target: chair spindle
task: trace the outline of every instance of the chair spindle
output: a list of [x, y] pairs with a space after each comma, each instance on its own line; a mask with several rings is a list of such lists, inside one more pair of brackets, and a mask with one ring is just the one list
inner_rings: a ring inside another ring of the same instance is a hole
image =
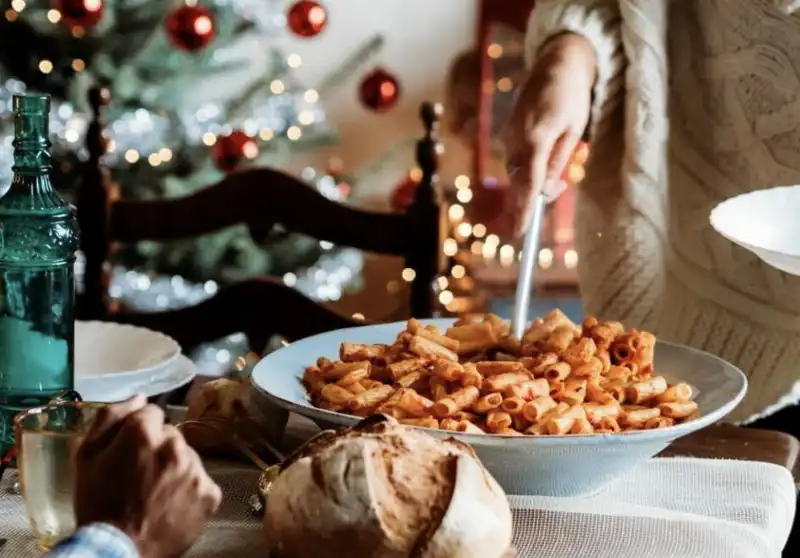
[[433, 313], [434, 282], [440, 267], [441, 210], [442, 206], [441, 195], [438, 188], [438, 155], [441, 149], [438, 135], [441, 106], [428, 103], [422, 103], [419, 115], [424, 127], [424, 136], [417, 142], [416, 151], [417, 162], [422, 172], [422, 179], [416, 191], [415, 200], [406, 213], [408, 232], [407, 230], [406, 265], [415, 271], [415, 280], [411, 283], [410, 304], [411, 315], [415, 317], [431, 317]]
[[109, 172], [102, 162], [102, 158], [107, 148], [108, 142], [105, 132], [105, 113], [110, 100], [110, 93], [107, 87], [95, 86], [87, 93], [93, 116], [87, 131], [85, 145], [89, 155], [83, 166], [82, 182], [77, 194], [78, 218], [81, 234], [80, 243], [85, 259], [85, 268], [83, 282], [83, 292], [78, 295], [78, 311], [80, 319], [97, 320], [106, 319], [108, 314], [107, 299], [108, 278], [107, 261], [110, 254], [109, 229], [110, 206], [113, 201], [113, 189]]

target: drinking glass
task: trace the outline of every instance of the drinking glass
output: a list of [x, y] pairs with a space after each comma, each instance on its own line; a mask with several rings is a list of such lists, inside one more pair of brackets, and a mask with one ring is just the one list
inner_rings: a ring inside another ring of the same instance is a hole
[[73, 503], [74, 479], [75, 471], [74, 454], [88, 428], [102, 404], [78, 402], [58, 402], [29, 409], [18, 414], [15, 420], [15, 435], [17, 450], [17, 464], [21, 490], [37, 545], [45, 553], [60, 541], [73, 533], [76, 527]]

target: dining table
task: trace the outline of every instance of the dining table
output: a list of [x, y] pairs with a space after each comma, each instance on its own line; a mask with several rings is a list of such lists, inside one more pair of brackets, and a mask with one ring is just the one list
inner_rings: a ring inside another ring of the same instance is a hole
[[[508, 556], [547, 558], [577, 556], [572, 548], [565, 549], [565, 536], [574, 544], [585, 544], [579, 552], [602, 558], [697, 556], [744, 558], [773, 554], [758, 554], [747, 545], [783, 545], [794, 513], [794, 501], [800, 480], [800, 441], [789, 435], [777, 432], [721, 424], [712, 426], [674, 442], [647, 466], [631, 473], [630, 479], [586, 499], [558, 499], [561, 512], [550, 509], [553, 499], [510, 495], [514, 521], [516, 553]], [[259, 517], [253, 510], [255, 490], [260, 471], [247, 461], [232, 458], [206, 457], [204, 461], [209, 472], [222, 489], [224, 496], [222, 506], [199, 539], [186, 555], [190, 558], [269, 558], [269, 548]], [[682, 518], [671, 517], [668, 524], [647, 512], [636, 518], [607, 515], [601, 509], [615, 494], [624, 499], [625, 485], [633, 488], [640, 512], [653, 497], [646, 485], [668, 484], [679, 487], [686, 482], [685, 491], [706, 507], [724, 496], [726, 478], [732, 474], [731, 463], [747, 462], [752, 466], [735, 474], [743, 488], [748, 510], [742, 511], [736, 503], [737, 514], [751, 515], [754, 524], [742, 529], [739, 518], [717, 522], [729, 531], [716, 533], [721, 538], [708, 542], [705, 535], [695, 533], [700, 523]], [[15, 476], [6, 474], [0, 484], [0, 557], [28, 558], [38, 556], [21, 497], [10, 489]], [[311, 420], [291, 413], [280, 447], [284, 454], [295, 449], [320, 430]], [[698, 554], [697, 545], [679, 551], [677, 547], [692, 537], [717, 550], [710, 554]], [[180, 422], [186, 414], [186, 407], [168, 406], [167, 415], [170, 422]], [[685, 479], [687, 463], [704, 463], [703, 472]], [[644, 529], [661, 529], [656, 546], [646, 546], [651, 538]], [[663, 548], [675, 548], [679, 554], [663, 553]], [[567, 537], [571, 532], [593, 535]], [[724, 549], [724, 543], [739, 552]], [[716, 479], [716, 484], [703, 479]], [[771, 537], [775, 542], [763, 542]]]
[[[583, 555], [613, 558], [674, 556], [684, 558], [690, 556], [745, 558], [760, 556], [748, 532], [761, 529], [782, 546], [795, 511], [795, 501], [800, 481], [800, 441], [786, 433], [719, 424], [677, 440], [646, 466], [633, 473], [629, 486], [639, 494], [639, 506], [652, 498], [643, 485], [649, 477], [669, 487], [682, 484], [687, 473], [697, 478], [686, 479], [685, 493], [696, 501], [689, 507], [695, 514], [698, 501], [701, 508], [715, 507], [714, 500], [724, 499], [713, 513], [752, 516], [751, 520], [759, 525], [744, 525], [725, 519], [730, 532], [716, 534], [727, 539], [729, 548], [718, 546], [716, 554], [693, 554], [689, 547], [675, 554], [649, 554], [651, 549], [638, 543], [650, 538], [643, 529], [662, 529], [665, 524], [675, 528], [671, 538], [662, 531], [660, 544], [670, 546], [693, 536], [711, 546], [718, 545], [719, 541], [704, 542], [704, 536], [693, 532], [697, 524], [691, 519], [671, 517], [667, 523], [661, 523], [662, 518], [646, 517], [646, 521], [619, 521], [615, 528], [620, 533], [641, 533], [622, 544], [619, 537], [608, 536], [608, 519], [598, 523], [597, 518], [607, 512], [598, 510], [598, 515], [583, 513], [592, 506], [592, 496], [584, 505], [579, 497], [568, 513], [561, 514], [541, 509], [549, 506], [553, 499], [509, 496], [514, 517], [515, 537], [520, 557], [553, 558]], [[266, 543], [259, 526], [250, 538], [229, 531], [233, 524], [251, 528], [259, 525], [255, 518], [247, 518], [215, 525], [194, 547], [192, 556], [256, 556], [253, 550]], [[211, 466], [225, 493], [237, 494], [236, 499], [243, 499], [248, 493], [248, 486], [256, 481], [258, 473], [250, 467], [246, 473], [214, 460]], [[290, 413], [281, 448], [284, 453], [290, 452], [319, 431], [319, 427], [307, 418]], [[562, 528], [564, 533], [591, 533], [597, 530], [598, 544], [607, 545], [605, 553], [593, 546], [565, 549], [563, 541], [556, 539], [554, 529]], [[593, 497], [598, 509], [621, 491], [612, 487]], [[726, 510], [724, 500], [729, 492], [738, 491], [739, 499]], [[734, 540], [736, 531], [748, 534], [742, 541]], [[741, 461], [749, 466], [741, 470], [735, 466]], [[172, 409], [179, 418], [183, 409]], [[219, 554], [223, 546], [231, 554]], [[241, 508], [233, 514], [241, 519]], [[738, 553], [729, 550], [738, 547]]]
[[[661, 482], [670, 482], [680, 491], [684, 477], [694, 477], [698, 487], [684, 486], [687, 498], [702, 506], [733, 493], [730, 509], [748, 509], [754, 521], [762, 521], [758, 526], [733, 524], [739, 531], [762, 530], [765, 538], [775, 540], [777, 545], [784, 545], [795, 511], [797, 492], [800, 487], [800, 440], [791, 435], [776, 431], [738, 426], [722, 422], [676, 440], [639, 472], [639, 479], [629, 481], [657, 485]], [[218, 460], [209, 460], [209, 465], [221, 475], [223, 489], [243, 497], [249, 486], [257, 481], [258, 472], [249, 465], [239, 461], [238, 469], [230, 462], [224, 465]], [[319, 428], [311, 419], [289, 412], [289, 417], [279, 448], [285, 456], [319, 432]], [[552, 521], [558, 527], [563, 517], [542, 517], [539, 509], [515, 509], [515, 529], [520, 532], [523, 522], [527, 530], [534, 521]], [[538, 547], [521, 555], [540, 558], [585, 554], [604, 556], [593, 549], [571, 549], [565, 554], [559, 551], [549, 554]], [[719, 556], [727, 558], [747, 558], [758, 555], [754, 549], [746, 549], [746, 542], [738, 543], [728, 536], [730, 547], [742, 546], [738, 554], [729, 552], [720, 547]], [[220, 545], [225, 537], [208, 535], [201, 540], [195, 548], [197, 558], [221, 554], [204, 554], [207, 544]], [[607, 557], [624, 558], [630, 555], [639, 558], [650, 558], [645, 548], [627, 548]], [[533, 508], [546, 507], [550, 503], [512, 496], [512, 506]], [[168, 414], [173, 421], [179, 422], [185, 413], [185, 407], [170, 405]], [[592, 529], [598, 522], [592, 517], [585, 522], [572, 525], [573, 529]], [[577, 512], [564, 516], [574, 520], [591, 503], [577, 504]], [[211, 378], [197, 378], [192, 389], [197, 389]], [[250, 544], [263, 544], [263, 534], [259, 531]], [[728, 514], [723, 504], [713, 513]], [[247, 518], [242, 525], [253, 525], [253, 518]], [[619, 529], [632, 529], [631, 525], [619, 525]], [[594, 502], [597, 509], [602, 508], [602, 502]], [[667, 525], [677, 525], [673, 517]], [[236, 544], [246, 545], [241, 538]], [[691, 515], [698, 511], [690, 507]], [[641, 493], [645, 501], [650, 497]], [[645, 539], [645, 534], [636, 538]]]
[[[749, 462], [753, 465], [763, 464], [762, 468], [747, 469], [751, 479], [743, 482], [744, 499], [750, 499], [748, 506], [769, 531], [768, 524], [786, 522], [786, 514], [794, 515], [794, 502], [786, 502], [786, 492], [791, 491], [790, 499], [794, 500], [800, 481], [800, 441], [788, 434], [727, 424], [717, 424], [675, 441], [650, 463], [676, 464], [674, 468], [653, 469], [648, 473], [657, 476], [664, 475], [663, 482], [674, 484], [681, 482], [686, 463], [704, 463], [712, 466], [708, 470], [722, 478], [729, 474], [731, 462]], [[226, 501], [220, 514], [189, 554], [191, 558], [265, 556], [259, 552], [267, 548], [259, 519], [247, 513], [242, 503], [252, 497], [259, 472], [244, 462], [209, 459], [206, 464], [226, 495]], [[519, 557], [554, 558], [578, 556], [572, 550], [566, 551], [554, 541], [551, 553], [542, 549], [550, 542], [541, 542], [547, 524], [561, 525], [562, 516], [543, 513], [537, 508], [549, 499], [532, 500], [526, 497], [510, 496], [515, 520], [515, 541], [520, 547]], [[279, 448], [285, 455], [319, 432], [319, 427], [306, 417], [291, 413]], [[669, 556], [684, 558], [695, 555], [688, 552], [677, 554], [649, 554], [646, 549], [637, 547], [635, 541], [623, 550], [609, 550], [607, 554], [591, 550], [591, 556], [614, 558]], [[686, 486], [696, 499], [710, 501], [721, 496], [720, 491], [726, 489], [720, 484], [704, 487], [702, 476], [694, 480], [697, 486]], [[572, 513], [564, 515], [574, 521], [571, 526], [565, 525], [566, 532], [574, 532], [576, 526], [589, 531], [598, 525], [593, 515], [586, 521], [580, 519], [585, 506], [580, 503]], [[719, 554], [707, 555], [731, 558], [756, 558], [755, 551], [743, 548], [739, 554], [732, 554], [720, 547]], [[172, 421], [179, 422], [185, 414], [185, 407], [168, 407], [168, 415]], [[519, 536], [519, 532], [535, 523], [541, 523], [542, 529], [533, 529], [537, 536]], [[676, 540], [685, 538], [679, 521], [673, 519]], [[781, 470], [790, 471], [793, 480], [781, 485]], [[650, 498], [640, 487], [636, 487], [644, 502]], [[610, 489], [596, 497], [601, 500], [614, 491]], [[730, 541], [731, 548], [748, 544]], [[776, 533], [786, 529], [783, 525], [773, 529]], [[632, 525], [619, 525], [618, 529], [629, 529]], [[642, 485], [641, 481], [632, 480], [631, 485]], [[639, 472], [638, 479], [646, 476], [644, 472]], [[762, 499], [766, 502], [762, 507], [757, 501]], [[735, 529], [741, 529], [740, 525], [732, 523]], [[587, 555], [584, 547], [579, 555]], [[660, 544], [670, 544], [666, 538]]]
[[[778, 522], [789, 514], [789, 526], [794, 512], [794, 500], [800, 487], [800, 441], [790, 435], [773, 431], [742, 427], [722, 423], [708, 427], [674, 442], [650, 463], [676, 464], [675, 466], [651, 471], [655, 476], [664, 475], [664, 482], [682, 482], [681, 477], [693, 469], [686, 468], [686, 464], [704, 463], [712, 466], [707, 470], [714, 471], [713, 466], [719, 465], [718, 474], [720, 479], [731, 473], [733, 462], [749, 462], [748, 472], [735, 482], [743, 482], [743, 494], [753, 493], [752, 497], [746, 495], [742, 497], [754, 510], [760, 506], [756, 501], [762, 498], [766, 503], [760, 511], [755, 512], [764, 522], [764, 526], [774, 521]], [[291, 452], [319, 431], [319, 427], [306, 417], [290, 413], [281, 446], [283, 453]], [[523, 523], [528, 526], [535, 521], [548, 521], [553, 519], [541, 515], [535, 508], [548, 499], [529, 501], [525, 497], [511, 496], [515, 517], [515, 530]], [[722, 496], [726, 488], [720, 484], [703, 488], [703, 479], [695, 479], [700, 488], [694, 490], [694, 498], [709, 500]], [[563, 556], [573, 556], [572, 552], [550, 554], [542, 552], [542, 548], [529, 546], [520, 556], [536, 556], [540, 558]], [[645, 558], [650, 556], [645, 550], [631, 547], [630, 554], [606, 554], [617, 558], [626, 558], [630, 555]], [[228, 489], [243, 495], [247, 491], [242, 489], [232, 472], [227, 478], [237, 487]], [[222, 537], [210, 536], [199, 544], [220, 544]], [[755, 555], [753, 551], [743, 550], [741, 554], [726, 554], [728, 558]], [[791, 472], [791, 481], [782, 484], [781, 470]], [[588, 529], [593, 528], [596, 522], [594, 518], [579, 525]], [[180, 419], [183, 409], [172, 408], [176, 420]], [[256, 473], [248, 473], [246, 482], [254, 482], [257, 477]], [[525, 537], [519, 545], [524, 545], [531, 541]], [[254, 541], [263, 541], [260, 532]], [[742, 481], [748, 475], [755, 478]], [[209, 554], [197, 553], [198, 558]], [[583, 506], [579, 505], [576, 510], [583, 511]], [[777, 533], [785, 527], [777, 527]], [[599, 557], [605, 554], [593, 553]], [[775, 535], [779, 539], [785, 535]], [[644, 501], [649, 497], [642, 495]], [[687, 487], [689, 493], [693, 488]]]

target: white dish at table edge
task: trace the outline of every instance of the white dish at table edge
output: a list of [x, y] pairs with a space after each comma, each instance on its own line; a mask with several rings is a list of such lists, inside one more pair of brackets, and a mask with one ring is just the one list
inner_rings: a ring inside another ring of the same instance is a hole
[[[560, 496], [572, 496], [588, 492], [611, 480], [635, 464], [655, 455], [676, 439], [701, 429], [722, 419], [736, 407], [746, 393], [747, 381], [743, 373], [732, 365], [703, 351], [658, 341], [655, 354], [654, 373], [665, 376], [671, 383], [682, 380], [694, 385], [700, 414], [696, 419], [669, 427], [623, 433], [551, 436], [509, 436], [485, 434], [468, 434], [425, 428], [428, 433], [437, 437], [454, 437], [471, 445], [488, 468], [508, 493]], [[312, 406], [301, 380], [304, 370], [322, 356], [337, 360], [341, 342], [391, 344], [399, 332], [405, 329], [406, 322], [357, 327], [327, 332], [292, 343], [264, 357], [255, 367], [252, 377], [252, 384], [276, 405], [311, 419], [323, 427], [354, 425], [361, 418], [325, 410]], [[452, 325], [453, 319], [422, 320], [446, 329]], [[675, 373], [675, 367], [681, 368], [683, 373]]]
[[750, 251], [772, 267], [793, 275], [800, 275], [800, 245], [796, 241], [800, 228], [797, 223], [797, 213], [800, 209], [800, 186], [778, 186], [749, 192], [726, 199], [715, 206], [709, 214], [709, 222], [716, 231], [730, 241]]
[[76, 378], [75, 388], [85, 401], [110, 403], [125, 400], [138, 393], [151, 397], [171, 392], [191, 382], [198, 374], [197, 366], [187, 357], [180, 354], [177, 359], [169, 366], [165, 372], [156, 379], [142, 381], [127, 375], [119, 377], [88, 378], [86, 379]]
[[117, 377], [126, 377], [130, 380], [146, 381], [155, 380], [172, 366], [181, 354], [181, 347], [175, 340], [164, 334], [141, 327], [111, 322], [91, 321], [75, 321], [75, 371], [76, 379], [95, 379]]

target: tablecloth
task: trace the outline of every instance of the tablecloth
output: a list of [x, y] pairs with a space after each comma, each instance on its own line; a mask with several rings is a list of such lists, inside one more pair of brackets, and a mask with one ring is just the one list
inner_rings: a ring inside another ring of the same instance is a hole
[[[589, 497], [571, 499], [510, 496], [514, 520], [514, 543], [520, 557], [553, 558], [777, 558], [788, 536], [795, 509], [796, 495], [792, 477], [786, 469], [766, 463], [680, 458], [651, 459], [624, 477]], [[247, 501], [254, 492], [258, 472], [244, 465], [225, 462], [208, 462], [208, 469], [223, 489], [224, 501], [217, 515], [188, 554], [189, 558], [266, 558], [268, 550], [259, 519], [251, 514]], [[9, 491], [10, 475], [0, 485], [0, 537], [8, 540], [0, 551], [0, 557], [26, 558], [38, 556], [20, 497]]]

